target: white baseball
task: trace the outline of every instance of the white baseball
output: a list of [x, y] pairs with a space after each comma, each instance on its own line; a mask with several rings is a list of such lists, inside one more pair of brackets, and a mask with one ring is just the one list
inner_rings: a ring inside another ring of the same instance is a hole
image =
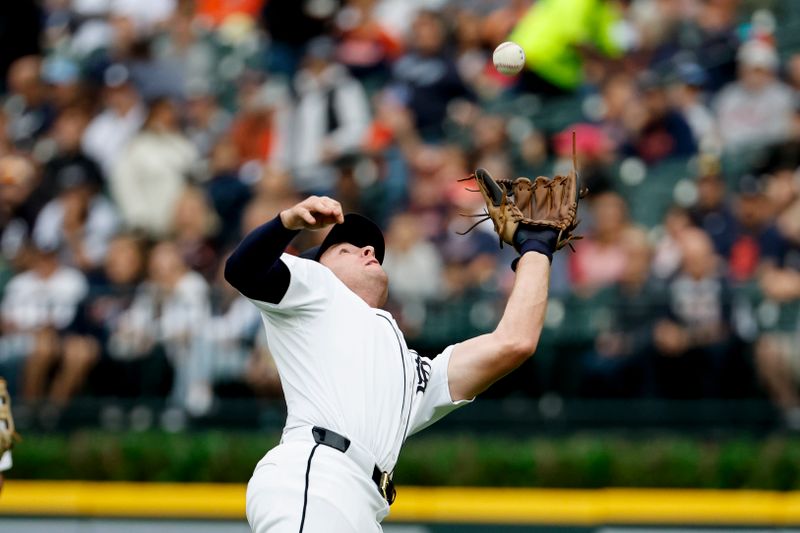
[[499, 45], [493, 52], [493, 63], [498, 72], [505, 75], [510, 76], [518, 74], [522, 69], [525, 63], [525, 55], [523, 50], [520, 46], [513, 42], [507, 41]]

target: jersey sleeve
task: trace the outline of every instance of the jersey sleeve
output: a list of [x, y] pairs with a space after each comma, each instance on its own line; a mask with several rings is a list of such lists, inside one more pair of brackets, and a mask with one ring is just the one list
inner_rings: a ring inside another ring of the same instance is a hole
[[323, 310], [326, 302], [334, 291], [335, 277], [331, 271], [324, 266], [314, 261], [297, 257], [283, 253], [279, 259], [288, 267], [290, 274], [289, 285], [284, 295], [277, 304], [249, 298], [259, 309], [268, 315], [275, 316], [309, 313]]
[[451, 345], [433, 359], [416, 355], [417, 379], [415, 402], [412, 406], [411, 420], [409, 430], [409, 436], [431, 425], [459, 407], [470, 403], [475, 399], [453, 401], [450, 394], [448, 375], [448, 365], [454, 346]]

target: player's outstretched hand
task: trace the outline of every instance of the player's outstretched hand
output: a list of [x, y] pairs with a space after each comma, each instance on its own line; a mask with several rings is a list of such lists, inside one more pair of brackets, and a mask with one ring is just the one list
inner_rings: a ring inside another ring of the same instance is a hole
[[337, 201], [325, 196], [310, 196], [301, 202], [288, 209], [281, 212], [280, 217], [283, 225], [288, 229], [296, 230], [303, 229], [320, 229], [336, 223], [342, 223], [344, 220], [341, 204]]

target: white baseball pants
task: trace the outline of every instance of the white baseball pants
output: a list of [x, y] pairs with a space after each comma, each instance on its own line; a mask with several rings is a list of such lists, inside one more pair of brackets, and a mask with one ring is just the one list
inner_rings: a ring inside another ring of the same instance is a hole
[[380, 523], [390, 510], [387, 502], [381, 497], [375, 484], [356, 463], [343, 453], [327, 446], [317, 444], [310, 438], [301, 440], [286, 442], [269, 451], [256, 467], [247, 487], [246, 504], [247, 519], [254, 533], [382, 533]]

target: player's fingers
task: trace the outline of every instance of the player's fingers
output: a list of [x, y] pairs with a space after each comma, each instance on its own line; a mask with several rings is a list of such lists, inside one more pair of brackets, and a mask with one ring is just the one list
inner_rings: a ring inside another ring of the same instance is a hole
[[299, 213], [302, 219], [307, 223], [311, 225], [316, 224], [316, 221], [317, 222], [315, 218], [308, 209], [301, 209]]
[[331, 215], [335, 218], [338, 223], [342, 223], [344, 219], [342, 208], [340, 202], [326, 196], [322, 196], [323, 203], [330, 209], [326, 212]]
[[325, 205], [332, 206], [340, 206], [340, 203], [336, 200], [326, 196], [319, 197]]
[[328, 197], [322, 196], [324, 197], [320, 197], [320, 200], [319, 205], [322, 207], [328, 208], [329, 209], [334, 207], [337, 202]]
[[313, 211], [321, 213], [330, 214], [332, 207], [330, 200], [325, 197], [318, 197], [313, 203], [310, 207]]
[[338, 221], [339, 217], [341, 213], [341, 209], [340, 205], [336, 202], [331, 200], [324, 201], [323, 199], [323, 203], [318, 207], [317, 212], [330, 216], [334, 218]]

